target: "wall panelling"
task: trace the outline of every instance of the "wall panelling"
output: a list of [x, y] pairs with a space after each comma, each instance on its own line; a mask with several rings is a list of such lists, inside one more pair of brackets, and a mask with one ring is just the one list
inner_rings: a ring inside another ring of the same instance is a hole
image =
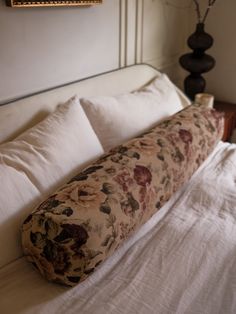
[[185, 48], [185, 42], [187, 37], [186, 30], [188, 23], [188, 10], [179, 8], [176, 4], [179, 0], [171, 0], [171, 6], [167, 0], [104, 0], [102, 5], [95, 6], [88, 8], [34, 8], [17, 10], [5, 6], [3, 2], [0, 2], [0, 102], [54, 86], [117, 68], [141, 62], [148, 63], [162, 70], [167, 71], [174, 80], [178, 82], [180, 68], [178, 64], [178, 58]]

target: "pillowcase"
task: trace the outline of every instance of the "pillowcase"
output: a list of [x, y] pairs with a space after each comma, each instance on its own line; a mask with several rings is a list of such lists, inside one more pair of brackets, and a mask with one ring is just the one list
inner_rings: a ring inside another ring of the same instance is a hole
[[187, 109], [164, 121], [147, 133], [130, 141], [123, 145], [113, 150], [76, 176], [54, 193], [33, 212], [25, 221], [23, 227], [22, 239], [24, 251], [28, 258], [40, 271], [47, 279], [72, 286], [88, 277], [104, 260], [114, 252], [131, 233], [135, 231], [151, 217], [191, 176], [212, 151], [222, 136], [223, 130], [223, 119], [221, 114], [204, 107], [189, 106]]
[[166, 75], [162, 74], [156, 78], [151, 83], [137, 91], [112, 97], [104, 96], [85, 98], [80, 99], [81, 104], [105, 151], [107, 151], [111, 148], [116, 146], [152, 127], [161, 120], [177, 112], [184, 108], [174, 86], [170, 81]]
[[0, 145], [0, 180], [1, 184], [0, 199], [0, 267], [6, 264], [22, 255], [22, 251], [20, 241], [20, 227], [26, 214], [38, 203], [75, 173], [89, 162], [103, 153], [103, 150], [100, 143], [79, 103], [79, 99], [73, 98], [66, 103], [58, 107], [58, 109], [39, 124], [28, 130], [13, 141]]

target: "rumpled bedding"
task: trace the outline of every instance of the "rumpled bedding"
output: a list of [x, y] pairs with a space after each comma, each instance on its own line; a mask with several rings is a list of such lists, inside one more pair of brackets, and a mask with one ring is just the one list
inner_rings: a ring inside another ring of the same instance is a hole
[[182, 314], [221, 314], [236, 313], [236, 144], [224, 143], [220, 142], [214, 151], [196, 172], [187, 184], [179, 190], [163, 208], [158, 212], [128, 240], [92, 275], [86, 280], [72, 289], [45, 281], [22, 257], [0, 270], [0, 313], [25, 313], [29, 314], [46, 313], [67, 313], [100, 314], [109, 313], [118, 314], [129, 313], [150, 314], [148, 313], [163, 314], [177, 313]]

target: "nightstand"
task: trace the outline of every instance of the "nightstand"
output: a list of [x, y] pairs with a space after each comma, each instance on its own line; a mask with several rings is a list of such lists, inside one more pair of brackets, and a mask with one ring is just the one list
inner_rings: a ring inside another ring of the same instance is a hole
[[236, 126], [236, 104], [229, 103], [221, 101], [215, 101], [214, 103], [214, 107], [216, 110], [221, 111], [225, 113], [225, 120], [224, 133], [222, 139], [222, 141], [229, 141], [233, 131]]

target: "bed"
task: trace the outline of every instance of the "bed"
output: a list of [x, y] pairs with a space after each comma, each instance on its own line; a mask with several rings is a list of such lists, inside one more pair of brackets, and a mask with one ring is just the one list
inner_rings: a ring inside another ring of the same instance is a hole
[[[0, 313], [10, 313], [161, 313], [192, 313], [211, 314], [236, 313], [236, 198], [235, 194], [236, 180], [236, 145], [217, 141], [205, 160], [200, 163], [188, 180], [183, 181], [161, 206], [119, 245], [88, 278], [71, 287], [47, 281], [25, 258], [21, 246], [21, 230], [23, 222], [27, 224], [32, 210], [49, 197], [66, 182], [79, 173], [94, 176], [96, 182], [100, 181], [87, 167], [98, 159], [101, 165], [105, 158], [114, 158], [118, 155], [107, 156], [107, 152], [123, 146], [123, 142], [142, 137], [158, 120], [162, 123], [177, 112], [190, 108], [191, 104], [185, 96], [167, 77], [148, 65], [135, 65], [56, 88], [16, 100], [11, 100], [0, 107], [0, 175], [1, 179], [0, 236]], [[100, 105], [107, 102], [109, 115], [105, 117]], [[125, 115], [120, 115], [119, 106], [122, 101], [125, 106]], [[66, 106], [52, 116], [58, 105], [67, 102]], [[95, 118], [91, 116], [91, 103], [97, 107]], [[85, 105], [83, 110], [76, 105], [83, 97]], [[148, 115], [144, 115], [143, 103], [150, 106]], [[41, 240], [31, 235], [31, 240], [41, 246]], [[126, 150], [126, 157], [138, 160], [137, 154], [129, 155]], [[155, 98], [150, 100], [149, 96], [157, 86]], [[140, 177], [136, 177], [143, 192], [144, 186]], [[70, 216], [70, 211], [67, 206], [64, 210], [64, 216]], [[132, 105], [133, 97], [138, 97], [135, 109]], [[184, 150], [189, 139], [184, 133]], [[139, 118], [140, 122], [137, 129], [132, 127]], [[141, 91], [141, 102], [139, 107], [140, 94], [132, 91]], [[158, 111], [155, 105], [161, 99]], [[111, 187], [106, 184], [106, 188], [105, 195]], [[129, 119], [127, 124], [126, 117], [129, 110]], [[107, 207], [103, 207], [103, 212], [107, 213]], [[132, 204], [137, 205], [132, 197]], [[67, 240], [64, 232], [63, 241]], [[127, 95], [120, 98], [116, 95]], [[182, 158], [180, 154], [175, 158]]]

